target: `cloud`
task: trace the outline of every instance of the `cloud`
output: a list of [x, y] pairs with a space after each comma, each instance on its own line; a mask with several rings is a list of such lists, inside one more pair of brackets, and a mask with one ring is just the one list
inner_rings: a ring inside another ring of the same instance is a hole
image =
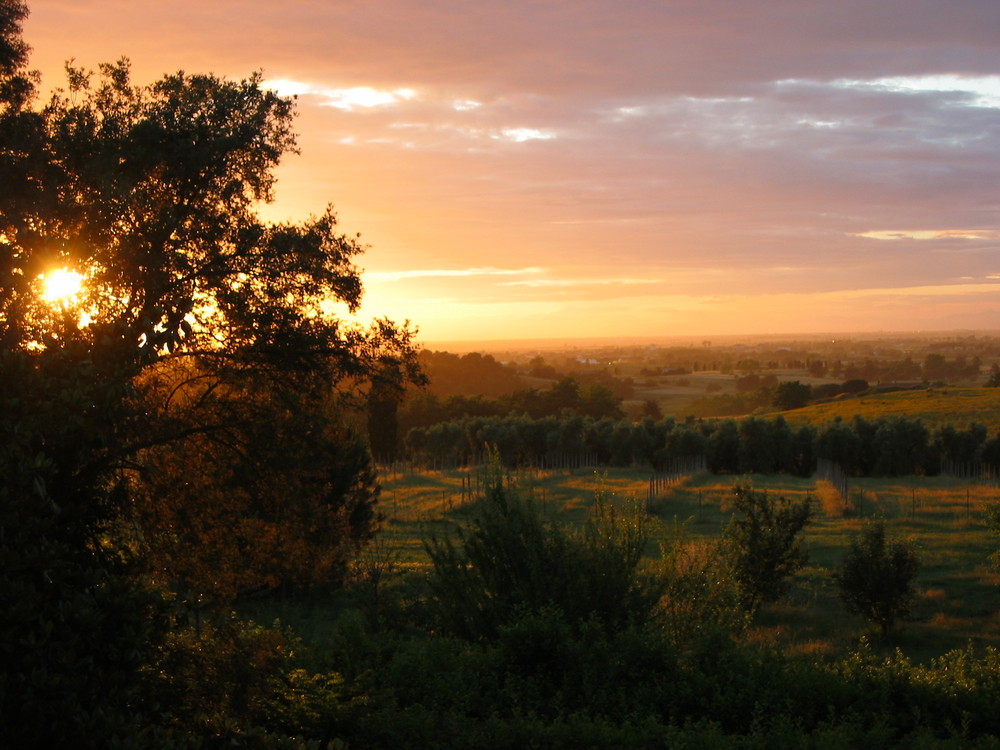
[[544, 269], [537, 267], [529, 267], [517, 269], [503, 269], [492, 267], [474, 267], [462, 269], [418, 269], [394, 271], [370, 271], [365, 274], [365, 278], [380, 281], [395, 281], [425, 278], [453, 278], [503, 276], [534, 274], [542, 273]]
[[963, 299], [970, 295], [1000, 295], [1000, 284], [994, 283], [955, 283], [901, 287], [877, 287], [852, 290], [842, 290], [828, 294], [840, 299], [858, 299], [868, 297], [910, 297], [914, 298], [947, 297], [958, 299]]
[[417, 94], [411, 89], [379, 90], [366, 86], [360, 86], [343, 89], [330, 89], [320, 92], [324, 99], [321, 105], [349, 111], [353, 110], [359, 107], [366, 108], [386, 106], [413, 99]]
[[365, 109], [390, 106], [415, 99], [418, 93], [411, 88], [399, 88], [391, 90], [374, 88], [370, 86], [358, 86], [343, 88], [326, 87], [305, 82], [287, 79], [264, 80], [264, 87], [275, 91], [282, 96], [307, 96], [319, 98], [319, 106], [331, 107], [348, 112], [360, 108]]
[[523, 142], [533, 140], [548, 140], [556, 137], [554, 133], [541, 130], [534, 128], [519, 127], [515, 128], [502, 128], [499, 133], [491, 136], [495, 138], [502, 138], [516, 142]]
[[1000, 108], [1000, 75], [978, 76], [966, 76], [950, 73], [943, 74], [885, 77], [868, 80], [838, 79], [832, 82], [833, 86], [851, 89], [871, 89], [898, 93], [937, 94], [958, 94], [962, 105], [986, 108]]
[[[369, 116], [363, 125], [369, 136], [343, 135], [338, 140], [344, 143], [362, 143], [435, 149], [464, 148], [466, 140], [520, 143], [558, 138], [556, 129], [518, 124], [511, 124], [511, 120], [531, 118], [515, 100], [486, 103], [470, 98], [454, 98], [451, 93], [428, 86], [419, 91], [406, 87], [388, 89], [365, 85], [340, 88], [323, 84], [284, 78], [267, 80], [263, 84], [283, 96], [303, 97], [303, 105], [334, 109], [344, 113], [364, 112], [369, 115], [373, 112], [393, 113], [405, 104], [408, 121], [394, 119], [374, 120]], [[371, 136], [380, 129], [384, 131], [409, 131], [405, 141], [391, 135]]]
[[[72, 4], [60, 1], [33, 6], [25, 35], [48, 82], [71, 54], [88, 64], [125, 53], [133, 59], [137, 81], [155, 80], [163, 70], [211, 70], [230, 79], [264, 68], [270, 87], [298, 99], [301, 157], [282, 161], [275, 216], [301, 218], [335, 200], [344, 227], [364, 233], [373, 270], [364, 275], [374, 298], [400, 317], [436, 316], [434, 326], [457, 326], [465, 310], [476, 310], [481, 326], [506, 326], [504, 315], [529, 309], [553, 322], [535, 324], [527, 313], [510, 318], [528, 335], [582, 325], [590, 308], [602, 307], [599, 323], [610, 330], [737, 327], [844, 324], [884, 328], [891, 319], [916, 326], [941, 320], [972, 320], [996, 300], [981, 280], [992, 280], [1000, 234], [996, 187], [1000, 178], [1000, 78], [997, 68], [998, 0], [781, 0], [742, 4], [724, 0], [660, 3], [601, 0], [489, 3], [382, 0], [377, 3], [253, 2]], [[680, 315], [681, 299], [697, 300], [702, 317]]]
[[653, 278], [594, 278], [564, 279], [537, 279], [501, 282], [499, 286], [523, 286], [535, 288], [557, 287], [562, 288], [597, 286], [630, 286], [660, 284], [664, 280]]
[[956, 229], [946, 230], [887, 230], [869, 231], [852, 235], [857, 237], [880, 240], [925, 240], [958, 239], [977, 240], [990, 239], [1000, 239], [1000, 230]]

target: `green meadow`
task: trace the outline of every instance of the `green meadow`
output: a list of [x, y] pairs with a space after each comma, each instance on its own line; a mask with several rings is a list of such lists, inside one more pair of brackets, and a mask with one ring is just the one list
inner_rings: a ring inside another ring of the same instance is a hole
[[[911, 619], [906, 622], [891, 644], [919, 662], [967, 645], [1000, 646], [1000, 576], [991, 569], [989, 558], [1000, 542], [989, 534], [983, 517], [986, 506], [1000, 499], [1000, 489], [973, 485], [947, 477], [870, 478], [850, 480], [847, 503], [825, 481], [781, 475], [740, 477], [702, 474], [687, 478], [648, 502], [649, 471], [633, 469], [510, 472], [508, 481], [556, 522], [582, 524], [598, 492], [610, 493], [616, 503], [648, 503], [654, 531], [647, 551], [648, 565], [656, 565], [662, 542], [679, 537], [692, 548], [716, 541], [731, 517], [730, 501], [738, 481], [789, 499], [811, 498], [812, 517], [805, 534], [810, 555], [809, 564], [796, 575], [790, 594], [782, 600], [764, 608], [749, 637], [774, 645], [791, 654], [838, 657], [850, 651], [871, 629], [861, 618], [848, 614], [840, 604], [832, 574], [841, 561], [850, 540], [869, 520], [883, 519], [891, 535], [913, 541], [922, 563], [916, 579], [917, 599]], [[421, 577], [430, 564], [422, 542], [430, 535], [447, 533], [467, 524], [474, 514], [477, 483], [476, 470], [385, 473], [380, 507], [385, 516], [382, 539], [387, 553], [397, 560], [399, 569]]]

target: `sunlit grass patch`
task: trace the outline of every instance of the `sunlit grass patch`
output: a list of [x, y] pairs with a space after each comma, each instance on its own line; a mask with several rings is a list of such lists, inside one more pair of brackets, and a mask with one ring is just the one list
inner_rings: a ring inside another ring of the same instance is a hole
[[935, 627], [945, 629], [954, 629], [967, 627], [971, 624], [971, 620], [967, 618], [956, 617], [942, 612], [937, 612], [929, 619], [929, 624]]
[[934, 589], [925, 589], [916, 593], [922, 598], [931, 601], [939, 601], [947, 599], [947, 594], [944, 589], [936, 588]]
[[931, 428], [945, 423], [962, 429], [975, 422], [985, 425], [991, 434], [1000, 429], [1000, 389], [976, 387], [942, 387], [867, 394], [854, 398], [842, 399], [809, 406], [785, 413], [786, 420], [794, 424], [821, 424], [839, 417], [848, 421], [856, 415], [870, 421], [883, 417], [899, 416], [913, 419], [920, 418]]
[[839, 518], [844, 516], [847, 510], [847, 504], [845, 499], [830, 481], [824, 480], [816, 480], [814, 491], [815, 497], [824, 515], [831, 518]]
[[780, 623], [771, 625], [753, 627], [747, 632], [746, 637], [749, 643], [774, 647], [789, 642], [790, 628], [785, 624]]
[[832, 657], [838, 655], [839, 649], [835, 644], [828, 640], [813, 640], [795, 644], [789, 649], [789, 653], [796, 656], [811, 657]]

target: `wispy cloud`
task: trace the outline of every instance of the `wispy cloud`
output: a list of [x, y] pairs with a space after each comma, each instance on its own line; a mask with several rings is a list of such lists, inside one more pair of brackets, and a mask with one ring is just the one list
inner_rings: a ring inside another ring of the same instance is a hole
[[558, 288], [565, 288], [595, 286], [629, 286], [657, 284], [662, 283], [662, 279], [640, 278], [589, 278], [571, 279], [563, 278], [561, 279], [535, 279], [515, 281], [501, 282], [500, 286], [523, 286], [535, 288], [543, 288], [547, 287]]
[[[560, 134], [553, 128], [510, 123], [517, 118], [525, 118], [512, 110], [510, 102], [501, 103], [492, 112], [489, 105], [472, 98], [454, 98], [432, 87], [418, 92], [412, 88], [381, 88], [369, 86], [336, 87], [291, 79], [272, 79], [264, 82], [265, 86], [281, 95], [310, 98], [316, 106], [335, 109], [347, 113], [359, 111], [388, 111], [408, 103], [407, 115], [420, 118], [386, 123], [381, 126], [391, 130], [410, 130], [424, 141], [407, 140], [406, 146], [442, 146], [441, 138], [457, 137], [466, 139], [500, 141], [516, 143], [555, 139]], [[368, 137], [344, 136], [340, 142], [399, 144], [398, 139], [391, 137]]]
[[517, 269], [506, 269], [491, 267], [474, 267], [462, 269], [417, 269], [394, 271], [370, 271], [365, 274], [365, 278], [383, 281], [397, 281], [411, 279], [428, 278], [483, 277], [525, 275], [542, 273], [545, 269], [538, 267], [529, 267]]
[[969, 76], [950, 73], [945, 74], [885, 77], [864, 80], [853, 79], [838, 79], [831, 82], [833, 86], [849, 89], [865, 89], [901, 93], [921, 94], [934, 93], [948, 93], [964, 95], [963, 103], [969, 106], [988, 108], [1000, 108], [1000, 75], [978, 76]]
[[549, 140], [556, 137], [554, 132], [525, 127], [516, 127], [512, 128], [502, 128], [498, 134], [494, 134], [492, 137], [497, 139], [501, 138], [516, 142], [523, 142], [533, 140]]
[[946, 284], [911, 286], [894, 288], [890, 287], [877, 287], [848, 290], [826, 293], [827, 297], [843, 299], [858, 299], [868, 297], [911, 297], [915, 298], [934, 297], [945, 297], [962, 298], [972, 295], [1000, 295], [1000, 283], [956, 283]]
[[852, 235], [862, 238], [881, 240], [927, 240], [960, 239], [978, 240], [989, 239], [1000, 239], [1000, 230], [970, 229], [948, 229], [946, 230], [879, 230], [860, 233]]
[[286, 79], [275, 79], [264, 82], [264, 86], [283, 96], [313, 96], [318, 98], [320, 106], [332, 107], [344, 111], [351, 111], [359, 108], [368, 109], [393, 105], [412, 100], [417, 97], [417, 92], [411, 88], [381, 89], [365, 86], [358, 86], [342, 88], [325, 87], [310, 83]]

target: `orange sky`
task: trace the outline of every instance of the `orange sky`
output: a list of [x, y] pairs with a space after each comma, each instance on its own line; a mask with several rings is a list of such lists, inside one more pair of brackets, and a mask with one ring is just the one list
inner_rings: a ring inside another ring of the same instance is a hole
[[180, 69], [239, 78], [259, 69], [278, 91], [298, 94], [301, 156], [289, 157], [280, 174], [277, 201], [264, 212], [273, 219], [302, 218], [332, 202], [345, 230], [367, 240], [364, 313], [414, 321], [423, 340], [657, 336], [873, 330], [1000, 329], [1000, 3], [994, 0], [776, 0], [736, 3], [729, 0], [508, 0], [503, 3], [448, 0], [133, 2], [35, 0], [24, 32], [46, 85], [57, 83], [62, 62], [71, 57], [87, 67], [128, 55], [138, 82]]

